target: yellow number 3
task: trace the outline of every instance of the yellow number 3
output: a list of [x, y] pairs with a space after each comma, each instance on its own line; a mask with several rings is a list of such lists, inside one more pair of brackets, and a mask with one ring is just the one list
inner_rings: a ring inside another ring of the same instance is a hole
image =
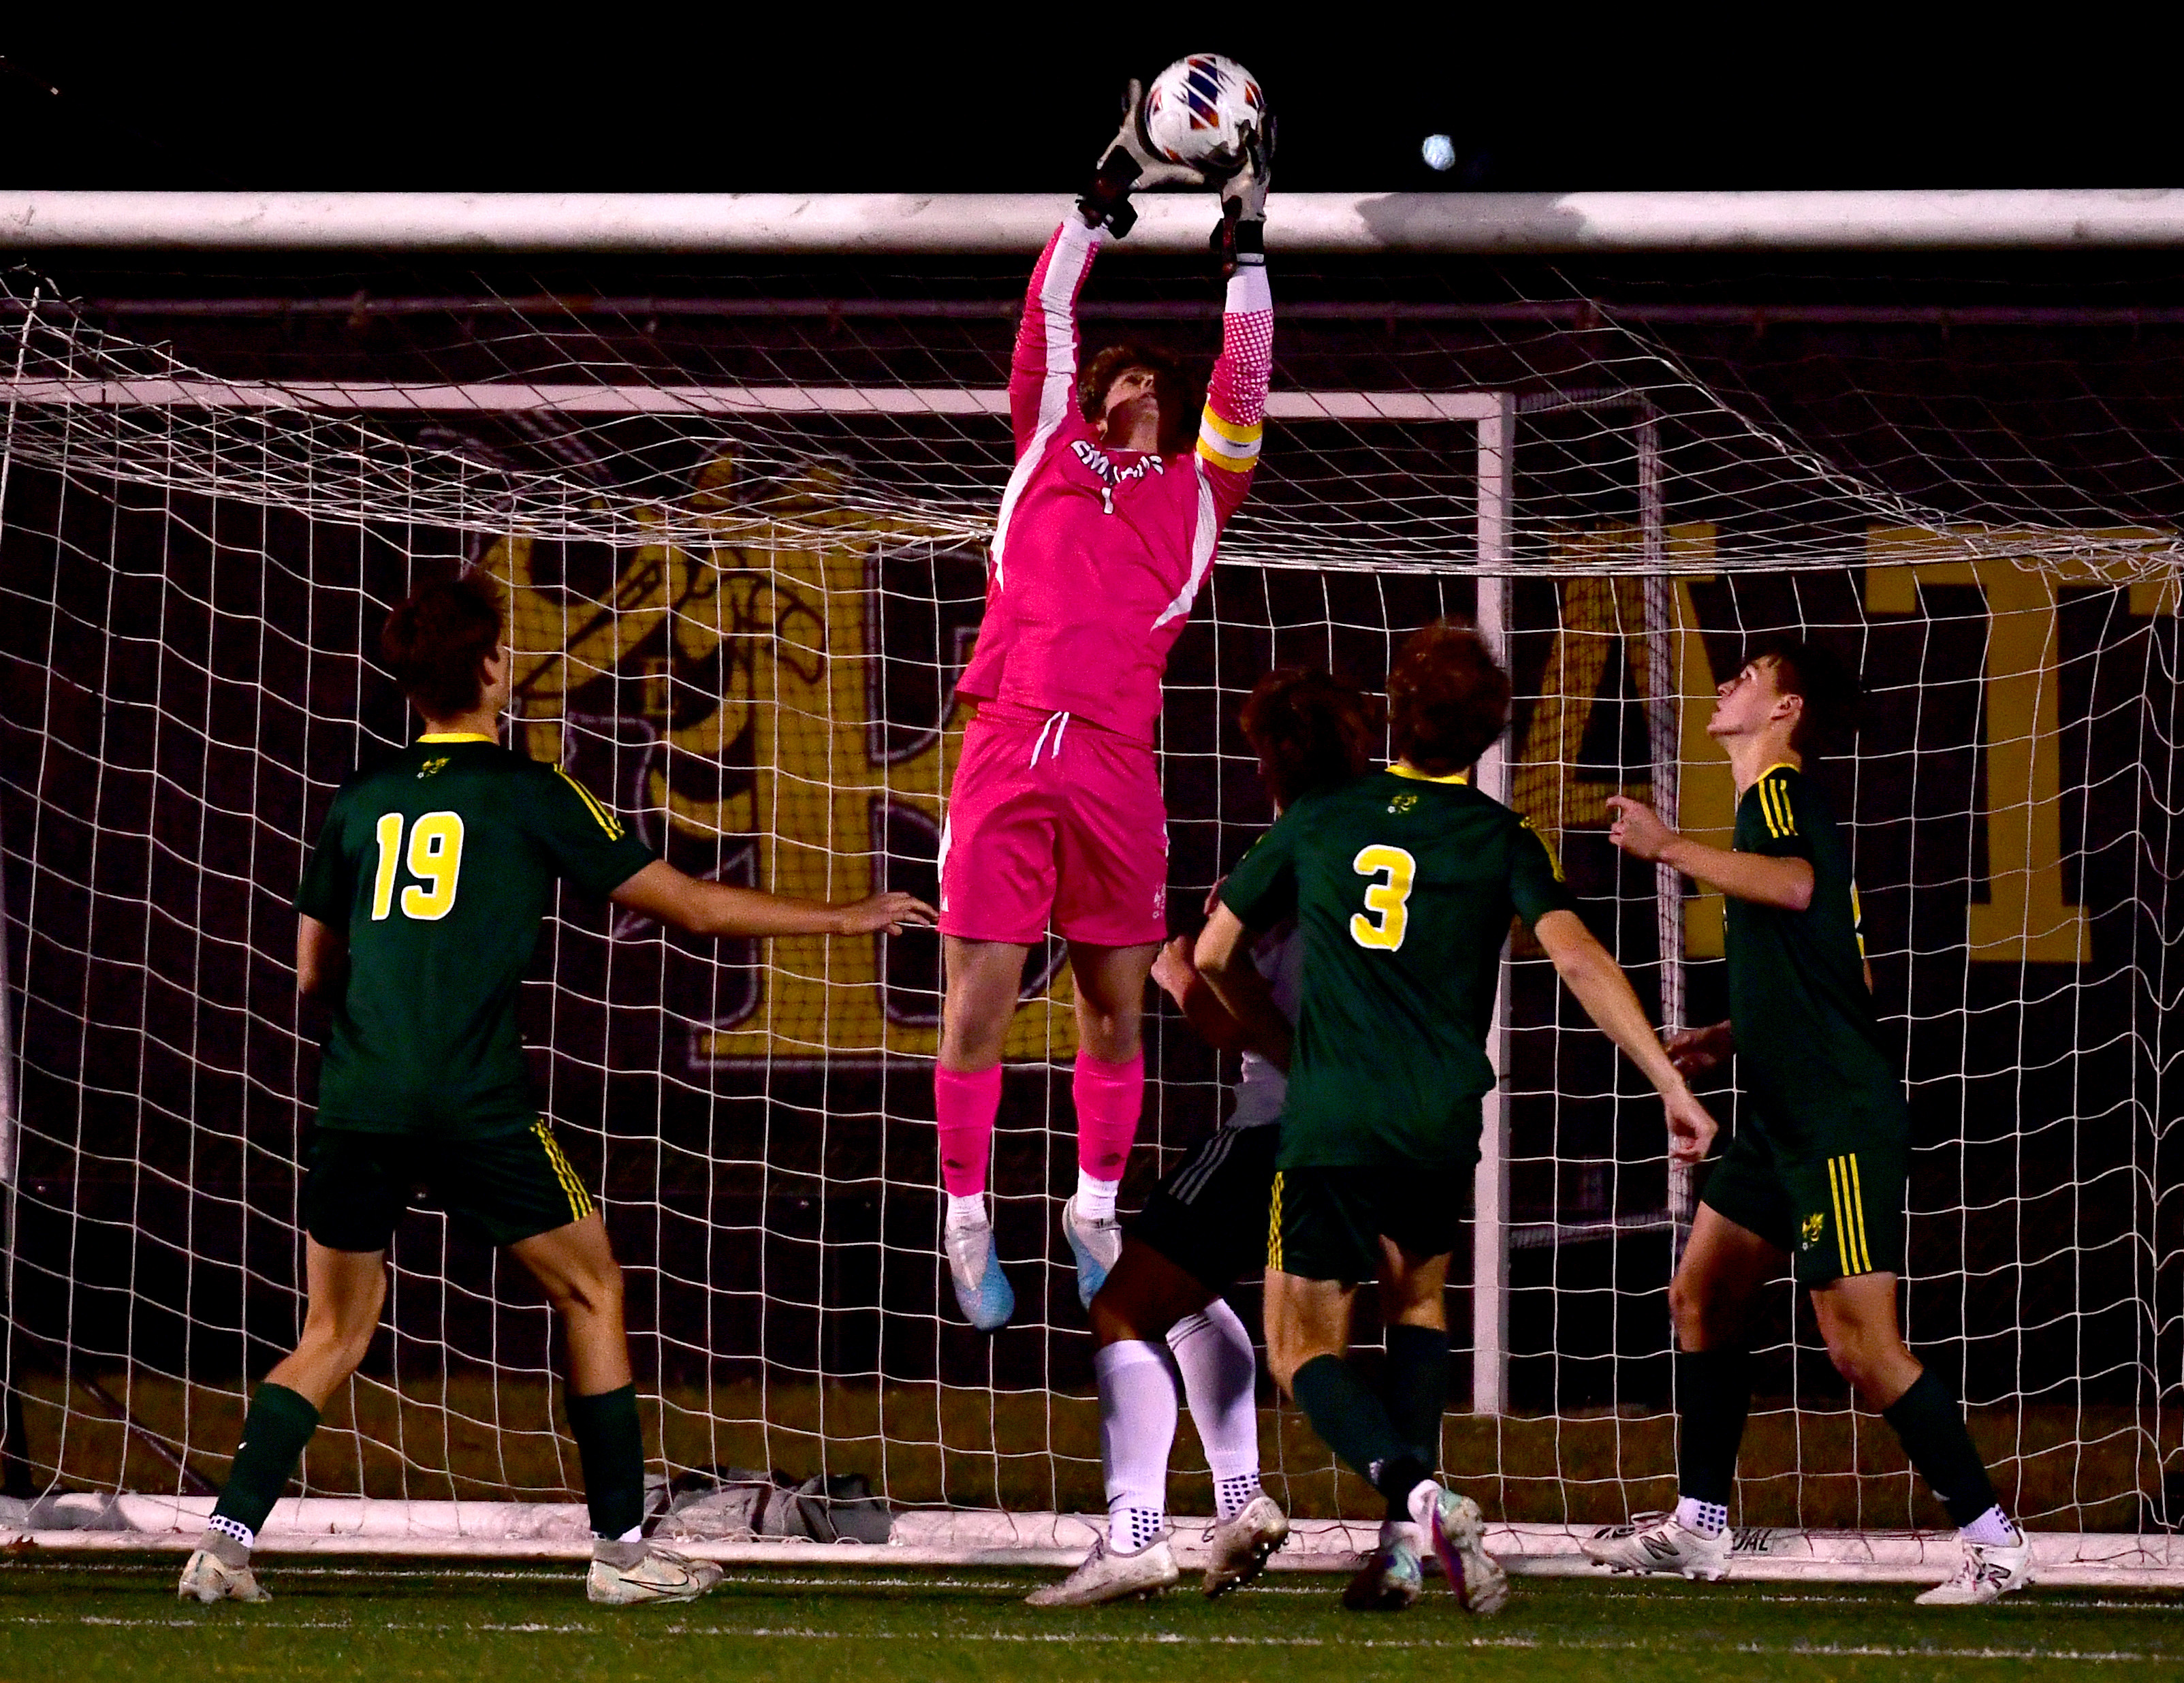
[[1370, 949], [1396, 950], [1401, 947], [1408, 922], [1407, 904], [1414, 883], [1416, 864], [1413, 855], [1400, 847], [1374, 844], [1361, 850], [1353, 859], [1353, 868], [1362, 876], [1385, 878], [1366, 887], [1365, 894], [1366, 911], [1352, 915], [1349, 931], [1357, 945]]
[[[403, 913], [414, 920], [435, 921], [445, 917], [454, 908], [458, 888], [464, 835], [461, 816], [450, 811], [421, 815], [410, 828], [407, 863], [411, 874], [420, 880], [403, 889], [399, 900]], [[382, 816], [375, 827], [379, 853], [371, 913], [373, 921], [385, 920], [393, 910], [395, 880], [402, 853], [403, 814], [393, 811]]]

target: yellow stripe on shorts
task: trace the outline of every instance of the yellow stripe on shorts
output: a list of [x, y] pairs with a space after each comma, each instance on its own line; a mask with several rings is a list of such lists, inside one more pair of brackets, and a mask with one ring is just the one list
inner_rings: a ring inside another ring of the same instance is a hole
[[1271, 1188], [1268, 1240], [1268, 1268], [1277, 1272], [1283, 1271], [1282, 1233], [1282, 1208], [1283, 1174], [1279, 1169], [1274, 1175]]
[[543, 1146], [550, 1166], [569, 1201], [572, 1221], [582, 1220], [593, 1212], [593, 1205], [580, 1179], [559, 1145], [545, 1120], [541, 1118], [534, 1122], [533, 1130]]
[[1858, 1271], [1852, 1265], [1845, 1203], [1845, 1192], [1838, 1158], [1826, 1160], [1835, 1221], [1840, 1273], [1847, 1277]]
[[1862, 1190], [1855, 1154], [1848, 1154], [1843, 1159], [1851, 1207], [1854, 1220], [1852, 1246], [1861, 1273], [1871, 1273], [1874, 1269], [1867, 1241], [1862, 1201]]

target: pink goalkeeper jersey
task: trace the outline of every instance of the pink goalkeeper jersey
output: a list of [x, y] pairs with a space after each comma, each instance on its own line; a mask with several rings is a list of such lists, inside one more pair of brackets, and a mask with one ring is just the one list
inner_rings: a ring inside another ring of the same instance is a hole
[[1010, 393], [1017, 457], [995, 522], [984, 620], [959, 692], [967, 697], [1072, 716], [1140, 741], [1150, 741], [1160, 711], [1164, 663], [1212, 565], [1219, 533], [1245, 497], [1258, 457], [1271, 363], [1272, 305], [1263, 267], [1241, 267], [1228, 284], [1223, 350], [1214, 366], [1195, 449], [1171, 456], [1102, 449], [1096, 429], [1082, 417], [1076, 396], [1078, 343], [1073, 304], [1103, 236], [1073, 215], [1065, 219], [1034, 272], [1013, 355]]

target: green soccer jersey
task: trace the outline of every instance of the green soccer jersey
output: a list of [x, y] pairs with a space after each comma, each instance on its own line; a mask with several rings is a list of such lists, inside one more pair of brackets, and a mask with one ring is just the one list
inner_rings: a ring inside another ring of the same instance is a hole
[[560, 877], [588, 895], [606, 896], [655, 858], [608, 809], [556, 767], [524, 759], [482, 736], [426, 736], [389, 763], [352, 778], [338, 793], [298, 892], [297, 911], [347, 934], [348, 975], [324, 1049], [318, 1121], [325, 1128], [470, 1138], [530, 1128], [537, 1117], [515, 1017], [515, 1001]]
[[[1745, 792], [1738, 808], [1732, 844], [1736, 851], [1807, 860], [1814, 870], [1814, 897], [1803, 912], [1729, 897], [1726, 931], [1731, 1021], [1741, 1081], [1769, 1129], [1801, 1135], [1816, 1129], [1830, 1136], [1839, 1123], [1857, 1120], [1894, 1125], [1906, 1117], [1899, 1072], [1884, 1041], [1864, 973], [1863, 943], [1850, 856], [1824, 792], [1797, 769], [1781, 764], [1768, 770]], [[1793, 1151], [1809, 1142], [1793, 1138], [1780, 1142]]]
[[1390, 1166], [1467, 1167], [1478, 1158], [1481, 1100], [1495, 1080], [1485, 1051], [1502, 949], [1514, 914], [1528, 923], [1574, 904], [1545, 844], [1524, 818], [1459, 780], [1430, 778], [1394, 768], [1296, 802], [1249, 853], [1227, 880], [1222, 900], [1246, 926], [1262, 930], [1293, 914], [1306, 946], [1301, 997], [1284, 1115], [1279, 1165], [1285, 1168]]

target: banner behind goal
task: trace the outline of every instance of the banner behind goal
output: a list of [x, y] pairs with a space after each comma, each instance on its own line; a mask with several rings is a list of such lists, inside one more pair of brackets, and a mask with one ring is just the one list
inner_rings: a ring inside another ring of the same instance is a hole
[[[487, 296], [472, 320], [363, 371], [262, 345], [210, 367], [138, 343], [23, 276], [0, 304], [7, 424], [0, 504], [0, 822], [14, 1069], [4, 1157], [14, 1487], [187, 1491], [224, 1472], [247, 1386], [293, 1338], [301, 1307], [297, 1168], [322, 1023], [293, 996], [292, 894], [335, 786], [408, 733], [403, 701], [373, 660], [377, 624], [422, 566], [473, 561], [510, 587], [517, 667], [511, 742], [570, 771], [684, 870], [813, 897], [933, 889], [941, 805], [964, 717], [953, 696], [983, 604], [983, 542], [1007, 468], [1006, 293], [922, 273], [822, 309], [805, 296], [721, 305], [703, 342], [627, 313]], [[1725, 839], [1733, 791], [1703, 726], [1747, 634], [1786, 627], [1826, 640], [1866, 675], [1864, 729], [1823, 774], [1853, 837], [1869, 960], [1915, 1115], [1907, 1314], [1914, 1346], [1963, 1390], [2006, 1498], [2036, 1527], [2134, 1533], [2157, 1523], [2180, 1437], [2176, 1039], [2178, 576], [2170, 485], [2004, 459], [1964, 429], [1950, 457], [1881, 428], [1801, 433], [1761, 393], [1613, 319], [1401, 317], [1354, 273], [1307, 287], [1317, 306], [1280, 319], [1266, 464], [1172, 660], [1161, 741], [1177, 932], [1270, 816], [1234, 715], [1270, 666], [1324, 665], [1376, 689], [1403, 634], [1440, 613], [1477, 616], [1502, 641], [1518, 692], [1511, 733], [1482, 776], [1552, 839], [1596, 928], [1669, 1026], [1724, 1016], [1721, 906], [1607, 846], [1606, 797], [1636, 794]], [[939, 1018], [936, 937], [707, 944], [565, 898], [522, 1005], [540, 1092], [623, 1257], [655, 1469], [862, 1473], [897, 1506], [1041, 1514], [1101, 1507], [1089, 1335], [1056, 1216], [1072, 1171], [1068, 978], [1055, 947], [1035, 956], [1010, 1041], [994, 1188], [1019, 1321], [990, 1342], [958, 1323], [940, 1263], [929, 1073]], [[1521, 939], [1510, 953], [1498, 1039], [1505, 1078], [1479, 1185], [1480, 1240], [1451, 1293], [1461, 1379], [1445, 1464], [1504, 1519], [1596, 1525], [1673, 1497], [1667, 1280], [1692, 1193], [1666, 1166], [1659, 1108]], [[385, 1330], [306, 1462], [307, 1495], [549, 1502], [574, 1489], [545, 1312], [526, 1281], [427, 1207], [400, 1231]], [[1874, 1419], [1852, 1411], [1786, 1280], [1774, 1294], [1739, 1498], [1745, 1524], [1896, 1529], [1938, 1519]], [[1228, 1069], [1163, 1007], [1150, 1023], [1148, 1115], [1124, 1205], [1222, 1112]], [[1366, 1493], [1268, 1397], [1269, 1483], [1301, 1514], [1362, 1514]], [[1210, 349], [1212, 311], [1156, 277], [1086, 331]], [[1208, 1501], [1184, 1472], [1177, 1511]]]

